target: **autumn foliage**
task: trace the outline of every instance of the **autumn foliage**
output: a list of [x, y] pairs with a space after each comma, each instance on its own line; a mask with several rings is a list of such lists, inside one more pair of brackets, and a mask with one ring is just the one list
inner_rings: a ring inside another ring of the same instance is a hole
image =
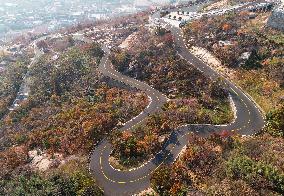
[[276, 150], [279, 154], [277, 161], [267, 161], [274, 156], [266, 154], [271, 150], [275, 149], [279, 146], [283, 145], [283, 139], [277, 140], [267, 135], [262, 135], [255, 138], [241, 138], [237, 136], [228, 136], [224, 137], [222, 133], [221, 135], [213, 135], [207, 139], [196, 136], [190, 136], [188, 145], [185, 151], [175, 163], [168, 165], [162, 165], [154, 172], [151, 178], [151, 187], [160, 195], [248, 195], [258, 195], [263, 193], [268, 194], [283, 194], [284, 188], [283, 184], [284, 172], [283, 167], [276, 162], [283, 161], [281, 149]]
[[[95, 144], [105, 137], [109, 133], [118, 125], [127, 121], [141, 112], [147, 104], [148, 100], [145, 94], [134, 90], [128, 91], [109, 86], [104, 82], [105, 80], [98, 72], [98, 64], [103, 54], [98, 44], [83, 46], [80, 51], [78, 48], [73, 48], [62, 54], [59, 59], [55, 62], [46, 54], [40, 61], [31, 68], [31, 92], [28, 100], [24, 102], [21, 106], [12, 112], [5, 118], [1, 128], [4, 134], [0, 141], [0, 163], [2, 167], [0, 175], [0, 183], [3, 178], [8, 179], [13, 171], [18, 172], [21, 168], [30, 169], [31, 159], [28, 153], [33, 150], [46, 152], [49, 157], [59, 154], [64, 158], [72, 156], [87, 156]], [[45, 180], [37, 177], [33, 180], [39, 180], [39, 183], [45, 183]], [[26, 177], [27, 183], [32, 179]]]

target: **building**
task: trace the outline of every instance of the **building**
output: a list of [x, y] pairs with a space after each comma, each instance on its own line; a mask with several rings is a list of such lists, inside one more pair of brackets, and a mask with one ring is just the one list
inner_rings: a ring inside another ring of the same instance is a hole
[[278, 6], [273, 10], [271, 15], [268, 21], [267, 26], [284, 31], [284, 0], [281, 1], [283, 2], [279, 3], [279, 6]]

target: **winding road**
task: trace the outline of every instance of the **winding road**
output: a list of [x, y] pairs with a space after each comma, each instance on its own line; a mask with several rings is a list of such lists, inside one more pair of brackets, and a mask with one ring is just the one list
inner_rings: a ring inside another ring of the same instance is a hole
[[[106, 139], [100, 142], [90, 154], [90, 170], [92, 174], [96, 179], [98, 185], [104, 189], [105, 195], [132, 195], [146, 189], [150, 186], [150, 176], [162, 163], [172, 163], [179, 155], [183, 147], [188, 144], [188, 134], [194, 133], [203, 137], [208, 136], [214, 132], [219, 132], [223, 130], [228, 130], [243, 135], [253, 135], [264, 126], [264, 118], [258, 106], [250, 97], [234, 84], [225, 78], [224, 78], [233, 101], [237, 110], [234, 122], [226, 125], [185, 125], [180, 127], [170, 135], [169, 139], [164, 145], [161, 151], [152, 159], [138, 168], [126, 171], [121, 171], [112, 167], [109, 162], [109, 157], [112, 151], [112, 146]], [[136, 88], [146, 93], [150, 98], [150, 103], [146, 109], [136, 117], [129, 121], [120, 130], [126, 130], [142, 122], [147, 116], [160, 110], [161, 106], [167, 102], [167, 97], [147, 84], [126, 76], [116, 71], [113, 67], [109, 59], [110, 52], [108, 48], [104, 47], [105, 54], [100, 63], [99, 68], [103, 75], [107, 76], [115, 80], [119, 81]], [[178, 51], [179, 55], [205, 74], [207, 76], [213, 79], [222, 76], [212, 69], [206, 64], [190, 53], [185, 44], [180, 29], [169, 25], [167, 25], [174, 37], [176, 46], [178, 46]], [[156, 13], [151, 16], [160, 20], [159, 14]]]

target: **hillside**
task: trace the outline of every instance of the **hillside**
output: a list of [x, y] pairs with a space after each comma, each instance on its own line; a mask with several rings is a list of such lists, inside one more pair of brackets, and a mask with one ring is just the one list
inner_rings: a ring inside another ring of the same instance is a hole
[[191, 19], [181, 27], [168, 24], [182, 22], [168, 16], [172, 12], [179, 15], [187, 15], [186, 11], [176, 11], [183, 6], [160, 8], [164, 10], [152, 10], [89, 24], [84, 23], [46, 35], [20, 39], [1, 52], [0, 92], [0, 167], [0, 195], [131, 195], [135, 194], [168, 196], [185, 195], [284, 195], [284, 101], [284, 33], [266, 26], [271, 11], [261, 12], [250, 12], [241, 8], [219, 14], [208, 15], [208, 10], [219, 8], [226, 9], [247, 1], [214, 1], [212, 5], [201, 0], [182, 5], [186, 8], [202, 15], [193, 14]]
[[[161, 166], [152, 176], [151, 184], [155, 194], [162, 195], [282, 195], [284, 191], [283, 177], [284, 179], [282, 154], [284, 122], [283, 87], [283, 54], [283, 32], [267, 28], [266, 23], [270, 13], [254, 13], [243, 12], [235, 14], [228, 14], [224, 16], [206, 17], [191, 22], [183, 28], [183, 35], [189, 49], [214, 69], [239, 85], [259, 104], [266, 114], [267, 123], [265, 128], [254, 137], [242, 137], [226, 132], [212, 135], [208, 138], [203, 138], [193, 135], [188, 139], [188, 144], [177, 161], [173, 164]], [[250, 54], [245, 58], [241, 58], [245, 54]]]

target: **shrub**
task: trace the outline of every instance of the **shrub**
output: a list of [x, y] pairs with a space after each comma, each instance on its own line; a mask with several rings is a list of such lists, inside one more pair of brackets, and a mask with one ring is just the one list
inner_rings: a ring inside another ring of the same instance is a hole
[[8, 180], [0, 180], [1, 189], [0, 190], [3, 195], [79, 195], [77, 196], [84, 195], [94, 195], [99, 196], [103, 195], [102, 190], [97, 186], [92, 178], [86, 174], [82, 172], [77, 172], [71, 176], [66, 176], [58, 173], [51, 176], [47, 178], [42, 177], [37, 173], [33, 173], [29, 172], [24, 174], [19, 175]]
[[239, 155], [239, 156], [231, 158], [227, 163], [227, 175], [233, 178], [242, 179], [250, 183], [255, 183], [258, 178], [261, 177], [268, 181], [268, 183], [272, 183], [273, 185], [273, 189], [278, 192], [282, 194], [284, 193], [284, 174], [279, 172], [279, 171], [271, 166], [266, 164], [262, 162], [257, 162], [244, 155]]
[[274, 110], [268, 113], [266, 117], [267, 119], [267, 124], [266, 128], [269, 133], [275, 136], [279, 136], [284, 137], [284, 105], [279, 108], [280, 109]]

